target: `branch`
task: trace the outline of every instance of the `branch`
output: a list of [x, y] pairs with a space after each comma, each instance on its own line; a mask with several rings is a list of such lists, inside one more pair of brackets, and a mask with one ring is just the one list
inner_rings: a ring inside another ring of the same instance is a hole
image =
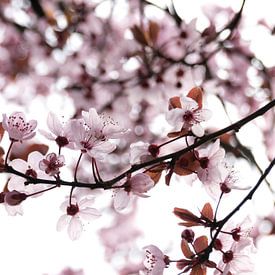
[[69, 186], [82, 187], [93, 189], [99, 189], [97, 188], [106, 189], [112, 189], [112, 186], [117, 182], [128, 176], [128, 175], [141, 169], [164, 161], [170, 159], [176, 159], [185, 154], [193, 150], [203, 144], [207, 142], [217, 138], [222, 135], [228, 132], [233, 131], [237, 132], [246, 124], [258, 117], [263, 115], [269, 110], [275, 106], [275, 99], [274, 99], [258, 110], [244, 118], [220, 130], [210, 134], [206, 135], [202, 138], [197, 141], [193, 144], [183, 149], [167, 155], [160, 157], [154, 159], [140, 164], [136, 164], [126, 171], [114, 178], [110, 180], [104, 181], [100, 183], [90, 183], [74, 182], [64, 181], [58, 178], [58, 182], [54, 180], [36, 179], [26, 175], [12, 168], [11, 166], [7, 165], [4, 166], [4, 172], [14, 174], [24, 178], [28, 181], [33, 184], [49, 184]]

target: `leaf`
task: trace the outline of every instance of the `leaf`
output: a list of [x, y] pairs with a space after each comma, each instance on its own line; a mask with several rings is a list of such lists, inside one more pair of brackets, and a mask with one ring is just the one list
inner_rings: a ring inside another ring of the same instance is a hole
[[148, 31], [150, 39], [153, 45], [155, 43], [158, 37], [159, 33], [159, 25], [155, 22], [150, 20], [149, 22], [149, 26]]
[[148, 40], [146, 36], [146, 34], [139, 26], [135, 25], [131, 28], [131, 30], [133, 35], [136, 41], [140, 43], [142, 45], [148, 45]]
[[190, 222], [197, 224], [201, 224], [201, 219], [188, 210], [180, 208], [174, 208], [174, 214], [181, 219], [185, 221]]
[[2, 125], [2, 122], [0, 122], [0, 143], [2, 139], [5, 131]]
[[188, 242], [184, 239], [182, 239], [181, 244], [181, 249], [183, 253], [186, 258], [191, 259], [194, 254], [192, 250], [191, 250], [189, 245]]
[[212, 207], [210, 203], [206, 203], [203, 208], [201, 212], [202, 217], [204, 217], [211, 221], [213, 221], [213, 218], [214, 216]]
[[186, 153], [176, 161], [175, 165], [174, 170], [175, 173], [182, 176], [189, 175], [196, 171], [199, 167], [199, 165], [200, 165], [193, 152], [189, 152], [187, 153]]
[[194, 245], [193, 245], [196, 252], [197, 253], [199, 253], [206, 249], [208, 246], [208, 240], [206, 236], [202, 236], [198, 237], [194, 242]]
[[197, 265], [193, 267], [191, 272], [190, 275], [206, 275], [206, 268], [201, 266], [202, 265]]
[[166, 169], [166, 164], [163, 164], [163, 163], [159, 165], [158, 166], [153, 168], [149, 170], [144, 174], [146, 174], [153, 180], [155, 184], [157, 184], [161, 176], [163, 170]]
[[43, 144], [39, 144], [33, 143], [34, 144], [30, 144], [25, 147], [21, 147], [17, 148], [14, 146], [14, 149], [19, 149], [17, 150], [13, 150], [11, 156], [10, 155], [10, 160], [12, 160], [18, 158], [22, 159], [26, 161], [27, 161], [28, 156], [31, 152], [36, 151], [37, 151], [44, 155], [46, 154], [49, 148], [47, 145]]
[[187, 95], [187, 97], [191, 98], [196, 101], [199, 107], [200, 110], [202, 107], [202, 89], [199, 87], [195, 87], [191, 89]]
[[182, 107], [181, 103], [180, 98], [179, 96], [176, 96], [171, 98], [170, 97], [169, 102], [168, 109], [170, 110], [176, 108], [182, 108]]

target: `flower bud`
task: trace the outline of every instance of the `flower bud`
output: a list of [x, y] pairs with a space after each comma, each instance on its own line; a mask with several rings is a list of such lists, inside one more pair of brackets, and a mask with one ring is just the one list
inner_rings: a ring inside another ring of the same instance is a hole
[[19, 204], [27, 198], [27, 194], [19, 192], [15, 190], [9, 192], [8, 191], [5, 195], [4, 199], [7, 204], [12, 206], [17, 205]]
[[181, 236], [183, 240], [184, 238], [188, 243], [192, 243], [194, 239], [194, 237], [195, 235], [193, 230], [189, 229], [186, 229], [182, 232]]

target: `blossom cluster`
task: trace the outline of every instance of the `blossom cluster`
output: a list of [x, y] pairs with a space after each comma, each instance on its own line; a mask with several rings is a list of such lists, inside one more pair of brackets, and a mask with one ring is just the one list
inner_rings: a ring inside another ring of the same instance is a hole
[[[81, 236], [85, 223], [98, 218], [102, 215], [102, 211], [94, 207], [95, 199], [101, 194], [95, 189], [112, 189], [113, 206], [116, 211], [121, 212], [138, 197], [149, 198], [148, 193], [160, 180], [161, 176], [165, 170], [165, 181], [168, 186], [174, 173], [183, 177], [193, 175], [199, 180], [207, 193], [218, 203], [214, 212], [210, 203], [206, 203], [198, 216], [186, 209], [174, 208], [174, 214], [183, 221], [178, 225], [188, 227], [183, 230], [181, 237], [181, 249], [185, 258], [178, 260], [172, 260], [155, 245], [149, 245], [144, 248], [145, 254], [144, 267], [139, 268], [142, 274], [160, 275], [172, 262], [176, 262], [177, 267], [184, 273], [189, 272], [201, 275], [206, 274], [207, 269], [214, 269], [216, 274], [238, 274], [252, 271], [252, 262], [249, 255], [255, 252], [253, 242], [243, 224], [236, 226], [231, 225], [228, 221], [231, 217], [231, 212], [223, 218], [218, 218], [217, 214], [222, 198], [230, 193], [232, 189], [246, 190], [251, 187], [241, 185], [234, 167], [226, 160], [225, 151], [220, 145], [220, 139], [189, 149], [196, 144], [198, 139], [205, 137], [205, 131], [200, 123], [210, 118], [211, 111], [203, 108], [203, 90], [196, 86], [185, 95], [170, 98], [166, 117], [167, 121], [175, 127], [172, 132], [167, 134], [169, 140], [159, 144], [152, 144], [141, 142], [134, 143], [130, 146], [129, 161], [131, 169], [110, 181], [103, 181], [97, 162], [105, 162], [107, 156], [117, 148], [114, 139], [125, 138], [130, 131], [122, 127], [110, 117], [103, 114], [99, 115], [94, 108], [90, 108], [88, 112], [83, 111], [81, 117], [62, 122], [54, 113], [49, 113], [47, 122], [50, 132], [43, 130], [39, 131], [43, 136], [56, 143], [59, 152], [51, 152], [45, 155], [37, 151], [30, 152], [26, 161], [19, 158], [9, 161], [9, 156], [15, 143], [22, 143], [35, 137], [36, 120], [27, 121], [25, 115], [21, 112], [15, 112], [9, 116], [3, 113], [2, 128], [9, 135], [10, 145], [1, 169], [11, 175], [5, 188], [1, 195], [1, 201], [10, 215], [23, 214], [22, 202], [31, 197], [37, 197], [55, 188], [65, 185], [71, 186], [70, 194], [65, 199], [60, 208], [63, 213], [57, 223], [57, 230], [60, 231], [67, 227], [67, 231], [70, 239], [75, 240]], [[65, 156], [60, 153], [65, 149], [79, 151], [79, 158], [75, 166], [73, 182], [63, 181], [61, 170], [66, 164]], [[87, 156], [91, 164], [92, 168], [94, 183], [84, 183], [79, 181], [77, 174], [83, 154]], [[185, 139], [186, 147], [167, 156], [163, 155], [162, 148], [179, 139]], [[201, 226], [209, 230], [208, 235], [197, 236], [194, 230], [188, 228]], [[219, 262], [211, 257], [214, 250], [218, 256]]]

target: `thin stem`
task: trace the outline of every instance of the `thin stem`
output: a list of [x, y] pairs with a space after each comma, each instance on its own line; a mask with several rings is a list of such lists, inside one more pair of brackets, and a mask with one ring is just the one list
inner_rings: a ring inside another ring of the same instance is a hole
[[11, 152], [12, 147], [14, 143], [13, 139], [10, 144], [5, 158], [5, 163], [4, 161], [5, 165], [7, 165], [10, 152]]
[[82, 158], [83, 153], [81, 153], [79, 157], [75, 168], [74, 177], [74, 181], [77, 182], [78, 182], [77, 179], [77, 173], [81, 158]]
[[214, 216], [214, 222], [216, 222], [216, 219], [219, 206], [224, 193], [225, 192], [222, 192], [219, 198], [216, 208]]
[[[78, 169], [83, 153], [81, 153], [79, 157], [75, 168], [74, 177], [74, 181], [75, 183], [79, 182], [77, 180], [77, 173]], [[71, 205], [71, 203], [73, 191], [76, 186], [74, 184], [71, 188], [69, 198], [69, 205]]]
[[36, 192], [31, 194], [28, 194], [27, 197], [34, 196], [35, 195], [49, 191], [59, 186], [57, 185], [53, 186], [52, 186], [46, 189], [39, 191]]

